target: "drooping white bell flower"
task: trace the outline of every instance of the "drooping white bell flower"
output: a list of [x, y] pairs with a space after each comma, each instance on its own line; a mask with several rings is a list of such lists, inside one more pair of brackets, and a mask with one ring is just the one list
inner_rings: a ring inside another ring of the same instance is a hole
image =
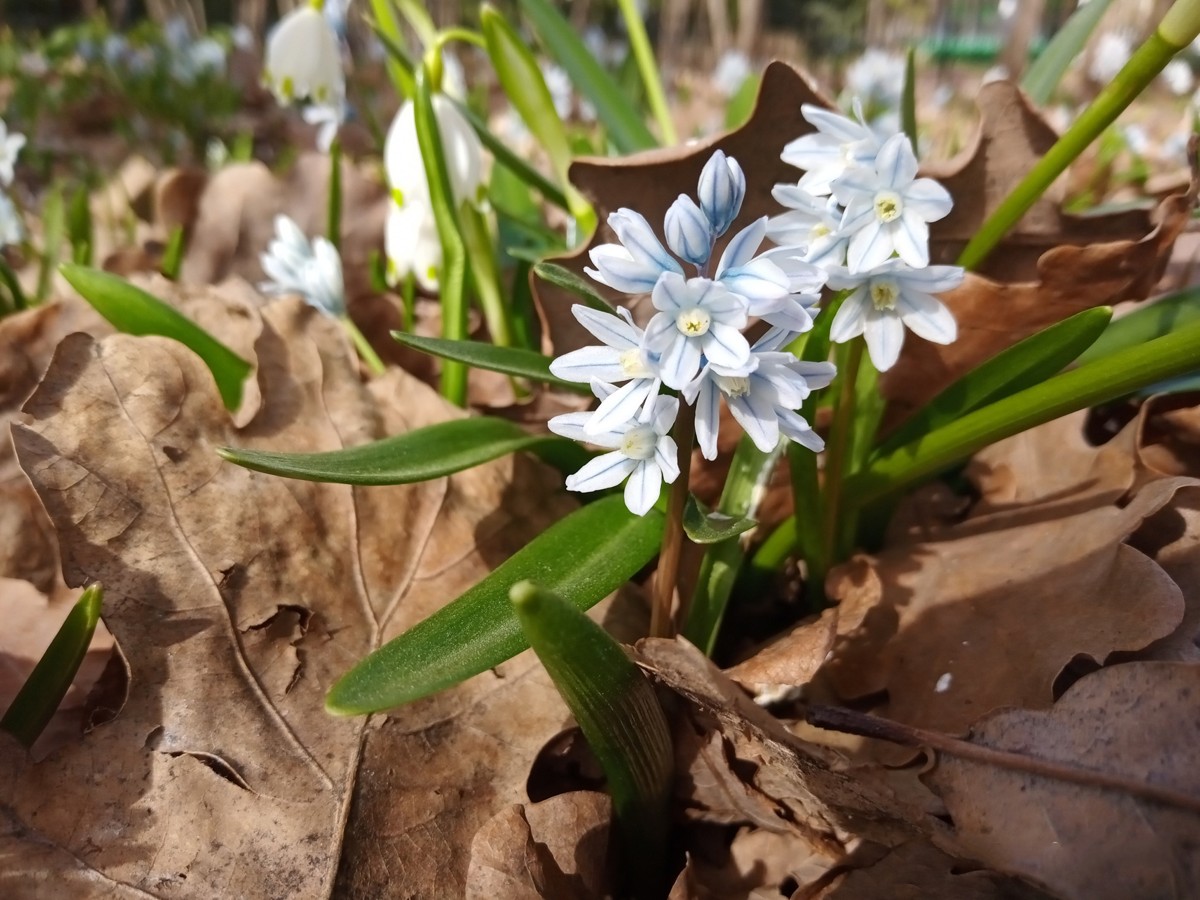
[[[484, 165], [482, 145], [473, 127], [459, 111], [451, 99], [441, 94], [432, 96], [433, 111], [438, 124], [442, 148], [456, 207], [465, 202], [478, 203], [483, 189]], [[419, 202], [428, 204], [430, 193], [417, 135], [415, 108], [411, 101], [406, 101], [398, 111], [387, 133], [384, 150], [384, 162], [389, 184], [400, 207]]]
[[324, 237], [315, 237], [311, 243], [296, 223], [284, 214], [275, 218], [276, 236], [260, 259], [262, 267], [269, 280], [259, 285], [262, 292], [270, 294], [299, 294], [310, 305], [335, 318], [346, 317], [345, 294], [341, 259], [335, 247]]
[[389, 284], [396, 285], [411, 273], [422, 288], [428, 292], [436, 292], [442, 263], [442, 249], [432, 208], [423, 203], [415, 202], [402, 207], [393, 204], [389, 212], [385, 230], [385, 252], [387, 259], [386, 277]]
[[14, 167], [20, 151], [26, 143], [25, 135], [18, 133], [10, 134], [4, 121], [0, 118], [0, 186], [7, 186], [11, 184], [14, 178]]
[[325, 104], [346, 94], [341, 56], [336, 36], [320, 9], [321, 3], [311, 1], [286, 15], [277, 25], [267, 39], [263, 80], [282, 105], [306, 97], [318, 104]]

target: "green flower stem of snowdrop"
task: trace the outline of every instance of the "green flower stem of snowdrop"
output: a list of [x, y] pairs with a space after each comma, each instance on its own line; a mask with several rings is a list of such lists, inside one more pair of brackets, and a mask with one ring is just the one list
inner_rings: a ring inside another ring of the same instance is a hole
[[636, 0], [618, 0], [633, 54], [646, 91], [649, 104], [659, 126], [663, 143], [667, 145], [675, 145], [679, 140], [670, 112], [654, 55]]
[[834, 414], [826, 451], [826, 465], [822, 507], [823, 515], [820, 550], [821, 570], [825, 571], [838, 558], [843, 486], [852, 447], [852, 426], [856, 408], [856, 385], [865, 342], [860, 336], [846, 345], [845, 362], [839, 368], [840, 391], [836, 396]]
[[977, 268], [1004, 236], [1045, 192], [1055, 180], [1118, 116], [1150, 83], [1174, 56], [1200, 35], [1200, 0], [1176, 0], [1155, 31], [1137, 50], [1117, 75], [993, 212], [963, 250], [957, 264], [967, 269]]
[[335, 135], [329, 147], [330, 172], [329, 182], [326, 237], [340, 254], [341, 213], [342, 203], [342, 184], [341, 169], [342, 151], [340, 137]]
[[678, 582], [684, 540], [683, 515], [689, 492], [690, 463], [695, 439], [695, 417], [685, 409], [681, 411], [675, 423], [673, 436], [678, 449], [679, 476], [670, 486], [662, 546], [655, 581], [654, 597], [651, 612], [650, 637], [672, 637], [674, 632], [671, 610]]
[[374, 375], [382, 375], [386, 370], [386, 366], [361, 331], [349, 316], [349, 315], [338, 317], [342, 327], [350, 338], [363, 361]]

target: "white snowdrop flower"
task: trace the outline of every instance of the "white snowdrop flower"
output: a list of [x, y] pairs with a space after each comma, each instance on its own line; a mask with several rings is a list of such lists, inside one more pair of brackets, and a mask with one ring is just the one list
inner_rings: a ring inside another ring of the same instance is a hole
[[615, 316], [577, 304], [572, 307], [572, 313], [581, 325], [602, 342], [604, 346], [590, 346], [559, 356], [550, 365], [551, 374], [573, 382], [590, 383], [594, 380], [613, 385], [625, 382], [624, 386], [607, 395], [589, 419], [584, 431], [589, 435], [605, 432], [636, 417], [639, 410], [645, 408], [658, 393], [661, 381], [658, 375], [656, 360], [642, 347], [644, 332], [634, 324], [631, 313], [623, 307], [617, 307]]
[[310, 104], [303, 109], [302, 116], [305, 122], [318, 128], [316, 138], [316, 147], [323, 153], [330, 153], [333, 141], [345, 119], [346, 111], [345, 103], [343, 98], [335, 98], [332, 102], [325, 104]]
[[[678, 412], [678, 399], [670, 396], [657, 396], [649, 414], [621, 424], [603, 433], [589, 434], [584, 431], [590, 413], [572, 413], [555, 417], [548, 422], [549, 429], [559, 435], [600, 446], [611, 451], [592, 459], [577, 472], [567, 477], [565, 486], [572, 491], [590, 492], [614, 487], [626, 480], [624, 495], [627, 508], [636, 515], [645, 515], [657, 502], [663, 482], [672, 483], [679, 477], [678, 448], [669, 433]], [[598, 383], [598, 395], [605, 396], [614, 388]]]
[[275, 218], [276, 237], [260, 257], [262, 267], [269, 280], [262, 283], [259, 289], [268, 294], [299, 294], [310, 305], [333, 317], [344, 317], [346, 313], [343, 275], [340, 257], [333, 245], [325, 238], [318, 236], [311, 243], [293, 220], [283, 214]]
[[265, 54], [264, 81], [282, 105], [306, 97], [317, 103], [324, 103], [345, 94], [344, 77], [337, 38], [317, 4], [311, 1], [287, 14], [268, 36]]
[[815, 195], [821, 196], [830, 194], [832, 181], [843, 174], [849, 164], [868, 165], [873, 162], [887, 135], [879, 133], [865, 122], [860, 101], [854, 101], [853, 120], [811, 104], [802, 105], [802, 113], [805, 119], [817, 129], [816, 133], [804, 135], [789, 142], [781, 152], [783, 162], [805, 171], [798, 183], [800, 187]]
[[952, 208], [953, 202], [948, 192], [932, 178], [916, 178], [918, 163], [907, 137], [900, 133], [888, 139], [881, 148], [872, 167], [854, 166], [833, 182], [833, 194], [846, 208], [839, 230], [850, 238], [847, 248], [847, 266], [854, 272], [874, 268], [896, 253], [911, 266], [920, 267], [928, 264], [929, 222], [943, 218]]
[[4, 193], [0, 191], [0, 248], [20, 243], [24, 236], [24, 227], [19, 214], [11, 199]]
[[5, 122], [0, 118], [0, 186], [10, 186], [15, 176], [14, 170], [18, 155], [26, 143], [25, 135], [18, 133], [9, 133]]
[[1096, 42], [1088, 70], [1089, 77], [1099, 84], [1106, 84], [1111, 82], [1132, 56], [1132, 43], [1130, 37], [1123, 32], [1104, 32]]
[[885, 109], [899, 106], [906, 75], [906, 64], [903, 57], [877, 48], [868, 48], [846, 71], [846, 88], [869, 109]]
[[1177, 96], [1182, 96], [1191, 92], [1195, 83], [1195, 78], [1191, 66], [1186, 60], [1177, 57], [1169, 62], [1160, 73], [1160, 77], [1167, 85], [1170, 91]]
[[782, 434], [816, 452], [823, 449], [824, 443], [804, 419], [795, 412], [815, 389], [827, 387], [837, 371], [831, 362], [801, 362], [793, 354], [778, 350], [796, 335], [780, 327], [767, 332], [751, 349], [753, 359], [748, 375], [731, 372], [710, 362], [705, 365], [698, 376], [682, 390], [686, 402], [695, 406], [697, 444], [706, 459], [716, 459], [719, 421], [719, 398], [723, 396], [731, 413], [760, 450], [768, 452], [775, 448]]
[[387, 259], [387, 282], [394, 286], [411, 273], [422, 288], [431, 293], [437, 290], [442, 262], [442, 248], [432, 208], [426, 204], [414, 203], [402, 208], [394, 205], [390, 209], [385, 229], [385, 252]]
[[735, 49], [725, 50], [719, 59], [711, 77], [711, 82], [716, 90], [725, 98], [729, 98], [736, 94], [752, 73], [750, 62], [747, 56], [739, 50]]
[[831, 269], [828, 284], [835, 289], [851, 289], [831, 323], [830, 337], [833, 342], [844, 343], [863, 333], [872, 362], [880, 372], [890, 369], [898, 359], [904, 340], [906, 326], [919, 336], [934, 343], [949, 344], [957, 338], [956, 323], [950, 311], [932, 295], [950, 290], [962, 283], [964, 270], [955, 266], [932, 266], [925, 268], [912, 268], [901, 259], [893, 258], [866, 272], [854, 273], [840, 267]]
[[719, 283], [706, 278], [685, 279], [682, 275], [667, 271], [660, 276], [651, 294], [651, 302], [659, 312], [651, 319], [645, 332], [644, 345], [648, 351], [659, 356], [660, 377], [670, 388], [681, 389], [695, 377], [701, 366], [702, 358], [730, 370], [743, 370], [750, 362], [750, 346], [741, 331], [747, 324], [746, 302]]
[[[450, 98], [440, 93], [431, 98], [455, 205], [459, 207], [463, 202], [478, 203], [483, 190], [484, 170], [482, 145], [475, 131]], [[384, 162], [388, 180], [398, 204], [403, 207], [418, 202], [428, 204], [430, 194], [417, 134], [415, 108], [411, 101], [406, 101], [398, 111], [387, 133], [384, 150]]]
[[465, 69], [456, 55], [443, 48], [442, 57], [442, 74], [441, 93], [458, 101], [466, 101], [468, 90]]

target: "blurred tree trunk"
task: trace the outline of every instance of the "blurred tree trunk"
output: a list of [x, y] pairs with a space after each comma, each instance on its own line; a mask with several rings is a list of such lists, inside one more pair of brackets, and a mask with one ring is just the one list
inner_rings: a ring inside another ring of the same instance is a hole
[[1029, 61], [1029, 46], [1038, 33], [1047, 0], [1022, 0], [1018, 4], [1007, 37], [1000, 61], [1007, 71], [1008, 77], [1014, 80], [1019, 78]]
[[736, 46], [739, 51], [749, 57], [753, 56], [758, 45], [762, 30], [763, 23], [764, 5], [763, 0], [742, 0], [738, 6], [738, 13]]
[[673, 65], [679, 56], [678, 52], [686, 32], [693, 0], [663, 0], [660, 16], [658, 55], [665, 65]]
[[254, 37], [256, 43], [260, 42], [265, 28], [267, 16], [267, 0], [239, 0], [235, 5], [235, 13], [234, 24], [244, 26]]
[[717, 58], [728, 50], [731, 44], [731, 30], [728, 11], [725, 0], [708, 0], [706, 4], [711, 32], [712, 46]]

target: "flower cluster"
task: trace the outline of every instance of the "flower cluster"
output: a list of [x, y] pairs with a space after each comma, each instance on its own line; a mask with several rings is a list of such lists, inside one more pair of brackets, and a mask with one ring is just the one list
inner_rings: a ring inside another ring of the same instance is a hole
[[[760, 450], [771, 451], [782, 435], [818, 451], [824, 444], [796, 411], [812, 390], [828, 385], [835, 372], [831, 363], [805, 363], [781, 348], [812, 326], [811, 312], [825, 278], [821, 270], [802, 259], [796, 247], [758, 252], [767, 232], [767, 217], [752, 222], [728, 239], [719, 258], [714, 260], [716, 246], [739, 214], [747, 185], [739, 163], [718, 150], [702, 169], [696, 198], [681, 194], [667, 211], [664, 224], [665, 247], [643, 215], [624, 207], [611, 214], [607, 222], [619, 241], [593, 247], [588, 275], [623, 294], [648, 294], [656, 312], [642, 331], [625, 308], [612, 314], [577, 305], [572, 309], [576, 319], [603, 344], [568, 353], [552, 362], [551, 372], [567, 380], [588, 383], [601, 402], [595, 411], [554, 417], [548, 425], [555, 433], [610, 449], [566, 480], [570, 490], [591, 491], [614, 487], [626, 478], [625, 501], [633, 513], [643, 515], [656, 503], [663, 482], [672, 483], [679, 475], [678, 449], [668, 433], [680, 411], [679, 398], [661, 394], [664, 384], [694, 408], [696, 439], [706, 459], [716, 458], [720, 397]], [[753, 318], [772, 327], [752, 345], [742, 332]]]
[[24, 230], [20, 217], [15, 205], [4, 189], [10, 187], [15, 177], [15, 164], [20, 151], [26, 143], [25, 135], [17, 133], [10, 134], [4, 121], [0, 119], [0, 249], [8, 245], [19, 243], [23, 238]]
[[338, 251], [328, 239], [318, 236], [311, 241], [290, 217], [281, 214], [275, 218], [276, 236], [260, 259], [262, 267], [269, 280], [262, 283], [259, 288], [266, 294], [298, 294], [310, 305], [335, 318], [344, 318], [346, 314], [345, 296], [342, 265]]
[[849, 291], [831, 324], [830, 339], [841, 344], [863, 334], [873, 363], [882, 372], [897, 361], [904, 341], [905, 326], [926, 340], [946, 344], [956, 340], [956, 324], [949, 310], [932, 295], [958, 287], [964, 275], [957, 266], [929, 265], [929, 223], [945, 217], [953, 207], [950, 194], [934, 180], [917, 177], [918, 162], [905, 134], [883, 135], [867, 124], [857, 102], [854, 120], [806, 104], [801, 111], [817, 131], [788, 143], [782, 154], [783, 161], [805, 171], [796, 183], [775, 185], [772, 196], [789, 210], [771, 219], [766, 234], [777, 243], [804, 245], [803, 259], [825, 270], [830, 288]]

